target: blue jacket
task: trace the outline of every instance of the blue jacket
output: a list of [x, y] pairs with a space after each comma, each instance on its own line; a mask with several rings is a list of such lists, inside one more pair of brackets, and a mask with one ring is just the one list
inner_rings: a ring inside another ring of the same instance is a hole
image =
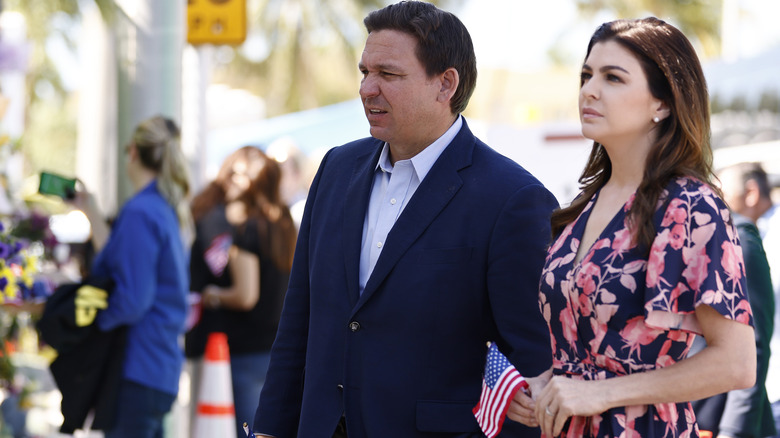
[[359, 295], [359, 262], [363, 227], [374, 171], [383, 143], [370, 137], [333, 149], [326, 155], [311, 187], [299, 234], [293, 269], [281, 321], [254, 424], [254, 431], [279, 437], [330, 438], [344, 413], [350, 438], [481, 436], [472, 412], [479, 398], [488, 340], [494, 340], [524, 375], [535, 376], [551, 366], [550, 339], [537, 302], [539, 278], [550, 236], [549, 214], [558, 205], [551, 193], [527, 171], [478, 140], [465, 125], [440, 156], [392, 228], [363, 293]]
[[155, 180], [126, 202], [115, 221], [108, 241], [94, 261], [91, 276], [110, 277], [115, 281], [115, 288], [109, 299], [109, 306], [97, 316], [100, 330], [109, 330], [122, 325], [128, 326], [123, 378], [171, 394], [177, 394], [183, 355], [179, 340], [184, 331], [189, 285], [187, 268], [188, 262], [175, 211], [160, 194]]

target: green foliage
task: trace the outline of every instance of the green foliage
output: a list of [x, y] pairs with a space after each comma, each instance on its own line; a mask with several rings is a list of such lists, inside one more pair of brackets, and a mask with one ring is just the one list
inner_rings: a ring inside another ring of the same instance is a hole
[[744, 95], [737, 95], [729, 99], [724, 98], [718, 94], [712, 95], [710, 101], [711, 113], [716, 114], [727, 111], [744, 112], [766, 112], [780, 114], [780, 93], [774, 89], [764, 89], [761, 94], [758, 101], [753, 100], [749, 101]]
[[765, 90], [761, 95], [758, 106], [758, 110], [764, 110], [779, 114], [780, 114], [780, 93], [776, 90]]
[[386, 2], [378, 0], [249, 0], [248, 5], [249, 34], [261, 38], [270, 49], [265, 59], [251, 60], [238, 49], [230, 62], [217, 68], [214, 74], [214, 80], [233, 86], [247, 89], [265, 98], [269, 116], [316, 107], [352, 98], [356, 95], [356, 85], [358, 81], [357, 60], [365, 37], [362, 25], [362, 19], [368, 11], [384, 6]]
[[[76, 112], [72, 109], [74, 98], [64, 84], [60, 74], [46, 49], [46, 44], [53, 38], [58, 38], [65, 43], [66, 47], [75, 52], [77, 43], [69, 31], [69, 22], [80, 19], [79, 0], [4, 0], [2, 10], [19, 12], [25, 17], [27, 25], [27, 37], [31, 44], [29, 68], [26, 74], [26, 123], [25, 132], [19, 143], [31, 169], [26, 169], [30, 174], [44, 168], [72, 174], [75, 170], [76, 130]], [[98, 5], [106, 0], [97, 0]]]
[[[259, 34], [271, 49], [265, 59], [253, 60], [244, 55], [242, 51], [227, 46], [218, 49], [230, 52], [230, 61], [216, 66], [213, 76], [214, 81], [249, 90], [265, 99], [269, 116], [322, 106], [356, 97], [359, 77], [356, 65], [365, 40], [362, 20], [368, 12], [384, 6], [396, 0], [247, 0], [249, 32]], [[27, 80], [27, 130], [20, 143], [33, 172], [46, 168], [69, 174], [75, 170], [76, 122], [75, 98], [65, 86], [59, 72], [46, 51], [46, 43], [53, 37], [60, 38], [74, 51], [77, 43], [66, 27], [58, 24], [66, 20], [76, 21], [82, 18], [78, 0], [4, 0], [3, 10], [18, 11], [26, 17], [32, 49]], [[107, 23], [113, 22], [115, 7], [113, 0], [94, 0]], [[450, 10], [462, 4], [463, 0], [433, 0], [432, 2]]]
[[[236, 50], [230, 62], [218, 67], [214, 73], [214, 80], [235, 87], [247, 89], [265, 99], [269, 116], [323, 106], [357, 97], [359, 78], [357, 63], [365, 41], [365, 32], [362, 21], [367, 13], [393, 2], [388, 0], [248, 0], [249, 34], [258, 33], [270, 49], [267, 57], [260, 60], [250, 60], [240, 50]], [[461, 4], [463, 0], [434, 1], [445, 8]]]
[[606, 10], [611, 11], [619, 18], [641, 18], [651, 14], [659, 18], [670, 21], [691, 39], [698, 42], [703, 51], [701, 55], [706, 57], [715, 56], [720, 50], [720, 24], [722, 5], [722, 0], [576, 0], [577, 5], [580, 12], [592, 16], [599, 12]]

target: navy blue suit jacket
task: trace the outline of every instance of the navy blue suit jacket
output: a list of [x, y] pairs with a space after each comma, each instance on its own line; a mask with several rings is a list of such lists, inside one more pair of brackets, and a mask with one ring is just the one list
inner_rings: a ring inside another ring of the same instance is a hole
[[478, 402], [488, 340], [495, 340], [523, 375], [536, 376], [552, 365], [548, 331], [537, 304], [539, 278], [550, 237], [549, 213], [558, 206], [552, 194], [532, 175], [476, 138], [465, 124], [434, 164], [391, 230], [362, 296], [359, 292], [359, 263], [363, 228], [374, 172], [383, 143], [370, 137], [328, 151], [309, 191], [281, 322], [254, 423], [254, 431], [279, 437], [331, 437], [341, 417], [345, 415], [350, 438], [415, 437], [482, 437], [471, 410]]

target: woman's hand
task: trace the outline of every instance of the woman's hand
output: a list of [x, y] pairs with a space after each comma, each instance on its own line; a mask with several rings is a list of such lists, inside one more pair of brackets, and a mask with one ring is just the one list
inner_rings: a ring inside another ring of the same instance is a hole
[[529, 385], [529, 389], [518, 391], [511, 402], [507, 413], [507, 417], [514, 421], [521, 423], [529, 427], [540, 427], [536, 418], [535, 411], [536, 403], [534, 399], [535, 394], [539, 394], [549, 381], [552, 375], [551, 368], [543, 373], [536, 377], [525, 378]]
[[568, 419], [573, 416], [590, 416], [599, 414], [610, 408], [608, 403], [609, 395], [608, 389], [601, 383], [605, 381], [590, 381], [578, 380], [562, 376], [554, 376], [536, 398], [535, 417], [545, 436], [556, 436], [560, 434], [563, 427]]
[[231, 286], [222, 288], [215, 285], [208, 285], [201, 291], [203, 307], [211, 309], [225, 308], [238, 311], [248, 311], [254, 308], [260, 298], [260, 263], [257, 255], [245, 250], [241, 249], [234, 245], [229, 250], [229, 267], [233, 282]]
[[81, 210], [85, 215], [89, 215], [98, 211], [97, 203], [93, 194], [86, 189], [86, 186], [82, 180], [78, 178], [76, 178], [75, 190], [62, 200], [70, 204], [77, 209]]
[[85, 184], [79, 179], [77, 179], [76, 190], [70, 198], [65, 201], [84, 213], [90, 223], [92, 244], [96, 252], [100, 251], [108, 240], [110, 229], [106, 221], [97, 204], [97, 202], [93, 194], [86, 190]]
[[202, 302], [204, 307], [211, 309], [218, 309], [221, 305], [221, 296], [222, 292], [219, 287], [212, 285], [207, 285], [202, 292]]

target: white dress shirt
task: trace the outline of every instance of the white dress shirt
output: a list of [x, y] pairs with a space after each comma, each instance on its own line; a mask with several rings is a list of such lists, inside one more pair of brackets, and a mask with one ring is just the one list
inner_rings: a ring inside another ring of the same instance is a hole
[[436, 161], [460, 130], [463, 123], [460, 115], [443, 135], [412, 158], [391, 163], [388, 144], [385, 143], [375, 169], [375, 173], [368, 206], [364, 222], [359, 272], [360, 293], [361, 295], [385, 244], [387, 236], [398, 218]]

